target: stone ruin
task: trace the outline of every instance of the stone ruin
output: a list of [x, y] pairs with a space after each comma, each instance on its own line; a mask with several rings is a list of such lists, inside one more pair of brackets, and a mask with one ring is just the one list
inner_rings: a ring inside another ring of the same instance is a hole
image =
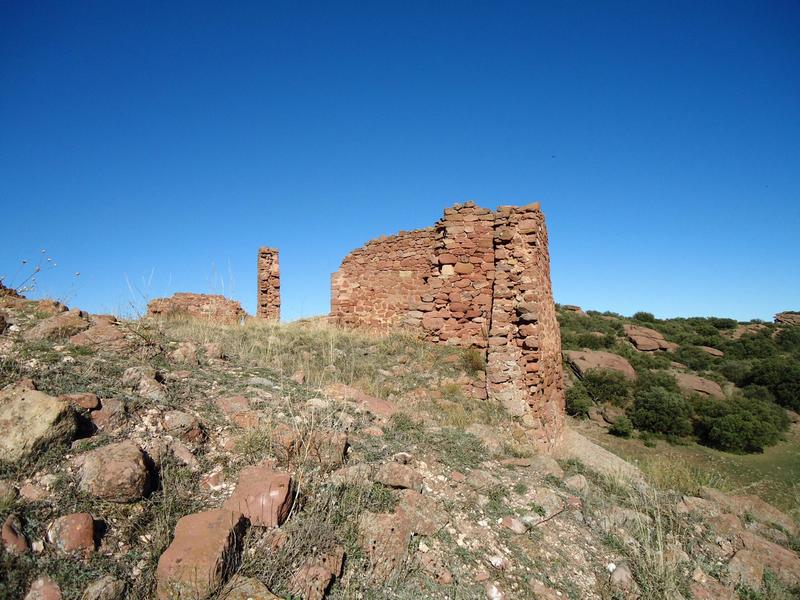
[[482, 387], [475, 394], [497, 400], [525, 426], [531, 440], [547, 451], [558, 442], [563, 428], [564, 396], [560, 335], [551, 288], [547, 230], [539, 203], [521, 207], [501, 206], [494, 212], [469, 202], [444, 210], [444, 216], [434, 226], [376, 239], [348, 254], [331, 280], [331, 319], [343, 325], [382, 331], [405, 329], [416, 331], [431, 342], [476, 348], [485, 355], [486, 367]]
[[264, 319], [280, 321], [280, 274], [277, 249], [265, 247], [261, 247], [258, 252], [257, 275], [257, 297], [256, 316]]
[[221, 295], [215, 295], [179, 292], [168, 298], [157, 298], [148, 303], [147, 310], [148, 316], [159, 317], [170, 317], [183, 316], [222, 323], [235, 324], [245, 318], [246, 314], [239, 302], [227, 298]]

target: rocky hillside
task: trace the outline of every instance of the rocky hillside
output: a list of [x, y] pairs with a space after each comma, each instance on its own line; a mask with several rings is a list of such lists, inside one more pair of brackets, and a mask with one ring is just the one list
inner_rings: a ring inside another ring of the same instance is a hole
[[[754, 495], [725, 493], [700, 485], [678, 492], [658, 485], [637, 469], [570, 429], [555, 457], [532, 454], [519, 425], [490, 402], [469, 397], [483, 365], [480, 354], [425, 343], [400, 335], [375, 337], [312, 321], [280, 326], [250, 319], [243, 325], [218, 325], [176, 317], [124, 322], [47, 302], [0, 298], [0, 519], [2, 523], [0, 597], [12, 599], [381, 598], [570, 599], [599, 598], [793, 598], [800, 584], [797, 522]], [[649, 334], [635, 332], [654, 353], [681, 352]], [[605, 349], [628, 344], [614, 324], [614, 342]], [[565, 334], [566, 347], [577, 350], [593, 344], [576, 344]], [[632, 360], [633, 377], [643, 369]]]

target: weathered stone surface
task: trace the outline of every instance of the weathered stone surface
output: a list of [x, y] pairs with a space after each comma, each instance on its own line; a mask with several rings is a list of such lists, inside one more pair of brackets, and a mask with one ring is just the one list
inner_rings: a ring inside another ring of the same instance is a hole
[[448, 514], [440, 504], [433, 498], [423, 495], [417, 491], [410, 489], [404, 489], [395, 512], [401, 515], [408, 521], [413, 533], [420, 535], [430, 536], [435, 534], [448, 523]]
[[547, 455], [538, 454], [529, 459], [529, 465], [532, 470], [542, 476], [551, 476], [560, 479], [564, 477], [564, 472], [556, 460]]
[[236, 488], [232, 496], [224, 503], [223, 507], [233, 512], [239, 512], [249, 519], [252, 525], [268, 527], [277, 527], [285, 521], [291, 509], [293, 498], [293, 486], [291, 478], [287, 473], [277, 472], [270, 468], [256, 465], [243, 469], [240, 474]]
[[73, 309], [45, 319], [36, 324], [35, 326], [23, 333], [23, 338], [27, 341], [34, 341], [46, 339], [50, 340], [70, 337], [88, 328], [90, 324], [86, 313], [77, 309]]
[[155, 317], [189, 317], [221, 323], [237, 323], [247, 315], [238, 301], [228, 299], [221, 295], [215, 295], [188, 293], [176, 293], [172, 297], [155, 299], [148, 304], [148, 315]]
[[711, 380], [689, 373], [674, 373], [675, 379], [679, 387], [684, 393], [691, 394], [697, 393], [703, 395], [719, 398], [724, 398], [724, 393], [719, 384]]
[[775, 322], [780, 324], [794, 326], [800, 326], [800, 312], [796, 311], [785, 311], [775, 315]]
[[23, 600], [62, 600], [62, 595], [59, 586], [51, 579], [45, 575], [33, 581], [29, 590], [29, 591]]
[[132, 502], [143, 498], [149, 490], [150, 476], [146, 463], [146, 457], [139, 447], [132, 441], [126, 441], [94, 449], [87, 453], [82, 462], [79, 487], [82, 492], [112, 502]]
[[14, 554], [23, 554], [29, 550], [29, 545], [23, 531], [22, 523], [19, 517], [14, 514], [10, 514], [3, 524], [1, 534], [3, 545], [5, 551]]
[[257, 270], [258, 274], [257, 289], [257, 302], [256, 317], [276, 321], [280, 321], [280, 281], [279, 252], [276, 248], [261, 247], [258, 252]]
[[47, 531], [47, 539], [60, 553], [68, 553], [79, 552], [85, 555], [91, 554], [95, 549], [95, 536], [94, 521], [91, 515], [87, 513], [77, 513], [59, 517], [50, 526]]
[[638, 468], [589, 440], [572, 429], [566, 429], [564, 433], [564, 439], [553, 454], [555, 458], [564, 459], [578, 459], [587, 466], [598, 472], [632, 482], [640, 482], [644, 480], [643, 474]]
[[422, 487], [423, 479], [421, 475], [411, 467], [394, 462], [389, 462], [380, 466], [376, 476], [376, 480], [387, 487], [412, 489], [419, 492]]
[[389, 513], [376, 513], [366, 512], [361, 515], [359, 523], [360, 538], [362, 547], [368, 562], [369, 575], [379, 584], [387, 581], [396, 574], [406, 559], [407, 551], [412, 531], [407, 519], [397, 514]]
[[197, 442], [203, 438], [203, 431], [197, 418], [190, 414], [182, 411], [175, 410], [164, 413], [162, 420], [164, 431], [168, 434], [179, 438], [188, 442]]
[[38, 391], [30, 389], [26, 386], [14, 385], [0, 390], [0, 461], [14, 462], [34, 456], [48, 446], [55, 444], [68, 444], [75, 434], [77, 425], [74, 411], [68, 403]]
[[708, 346], [704, 346], [700, 345], [702, 346], [697, 346], [697, 348], [710, 355], [719, 358], [724, 356], [724, 352], [716, 348]]
[[325, 470], [334, 469], [340, 467], [343, 463], [348, 442], [348, 437], [346, 433], [337, 431], [324, 430], [314, 432], [306, 438], [303, 444], [303, 449], [306, 453], [306, 457], [318, 464]]
[[84, 393], [66, 394], [59, 396], [59, 399], [69, 403], [76, 407], [88, 410], [94, 410], [100, 407], [100, 402], [98, 398], [94, 393]]
[[327, 590], [334, 578], [341, 575], [344, 558], [344, 550], [340, 545], [328, 552], [308, 560], [293, 574], [290, 583], [290, 588], [295, 595], [304, 600], [322, 600], [325, 596]]
[[132, 345], [127, 339], [116, 318], [110, 315], [92, 315], [90, 318], [91, 326], [87, 329], [70, 337], [70, 342], [73, 346], [86, 348], [103, 351], [124, 351], [129, 349]]
[[177, 523], [173, 541], [159, 559], [156, 575], [157, 581], [157, 599], [162, 600], [193, 600], [206, 597], [215, 587], [225, 582], [238, 564], [241, 548], [242, 537], [247, 525], [247, 520], [243, 515], [222, 509], [216, 509], [193, 514], [181, 518]]
[[80, 600], [123, 600], [125, 597], [125, 591], [126, 587], [125, 582], [110, 575], [106, 575], [95, 581], [87, 586], [82, 595]]
[[672, 351], [677, 350], [678, 345], [674, 343], [666, 341], [661, 333], [656, 330], [642, 326], [636, 325], [625, 324], [624, 327], [625, 334], [637, 350], [642, 351]]
[[621, 356], [609, 352], [589, 350], [582, 351], [569, 350], [564, 352], [564, 354], [570, 364], [582, 378], [588, 370], [595, 369], [603, 369], [616, 371], [622, 373], [628, 379], [633, 381], [637, 378], [635, 370], [629, 362]]
[[180, 342], [176, 349], [169, 353], [169, 357], [174, 361], [180, 363], [184, 363], [190, 365], [195, 365], [199, 362], [197, 357], [198, 349], [194, 343], [188, 342]]
[[237, 575], [236, 574], [226, 586], [222, 597], [226, 600], [281, 600], [281, 598], [271, 593], [265, 585], [256, 579]]
[[793, 535], [797, 535], [800, 531], [792, 518], [755, 495], [729, 495], [709, 487], [701, 487], [699, 491], [701, 498], [714, 503], [721, 507], [725, 511], [737, 515], [750, 514], [755, 520], [776, 525]]
[[342, 401], [348, 401], [356, 403], [359, 407], [378, 417], [387, 418], [391, 416], [396, 412], [396, 408], [392, 402], [371, 396], [356, 388], [342, 384], [333, 384], [325, 388], [326, 395]]
[[126, 417], [126, 408], [122, 401], [115, 399], [106, 399], [102, 401], [101, 409], [92, 411], [90, 417], [92, 422], [98, 430], [103, 431], [112, 430], [122, 424]]

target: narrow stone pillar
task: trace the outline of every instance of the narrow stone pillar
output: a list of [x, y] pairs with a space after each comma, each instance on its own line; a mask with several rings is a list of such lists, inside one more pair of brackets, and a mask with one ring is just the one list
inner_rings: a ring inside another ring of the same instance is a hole
[[278, 256], [278, 250], [274, 248], [261, 247], [258, 252], [258, 284], [256, 316], [262, 318], [276, 321], [280, 319], [280, 274]]

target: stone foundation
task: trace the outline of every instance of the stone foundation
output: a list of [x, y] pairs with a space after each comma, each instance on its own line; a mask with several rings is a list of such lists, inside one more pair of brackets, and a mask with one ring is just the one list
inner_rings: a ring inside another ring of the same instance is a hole
[[539, 203], [521, 207], [503, 206], [492, 212], [468, 202], [445, 210], [443, 218], [433, 227], [376, 239], [349, 254], [332, 278], [331, 318], [342, 324], [382, 331], [409, 329], [419, 331], [428, 341], [478, 348], [486, 354], [485, 391], [476, 395], [500, 401], [509, 413], [525, 425], [531, 439], [544, 449], [550, 449], [559, 438], [563, 427], [564, 397], [560, 336], [551, 289], [547, 231]]
[[280, 320], [280, 274], [278, 258], [278, 249], [263, 247], [258, 250], [258, 265], [257, 298], [256, 317], [277, 321]]
[[239, 302], [226, 298], [221, 295], [214, 295], [190, 293], [176, 293], [171, 297], [154, 299], [148, 304], [147, 311], [149, 316], [160, 317], [178, 317], [183, 316], [221, 323], [235, 324], [245, 318], [246, 314]]

